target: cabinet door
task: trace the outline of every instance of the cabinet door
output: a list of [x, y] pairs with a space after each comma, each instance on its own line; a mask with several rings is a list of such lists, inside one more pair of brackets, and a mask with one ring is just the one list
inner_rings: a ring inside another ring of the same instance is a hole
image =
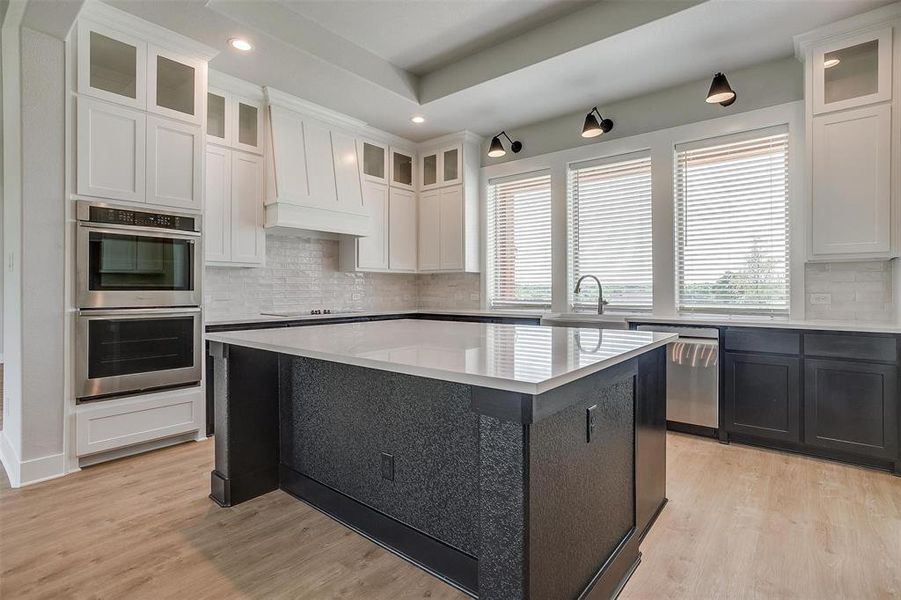
[[208, 143], [223, 145], [230, 145], [230, 140], [231, 128], [229, 124], [232, 122], [231, 111], [232, 113], [232, 104], [229, 100], [229, 95], [225, 92], [221, 90], [210, 88], [207, 94], [207, 107], [206, 111], [207, 119], [206, 135]]
[[406, 189], [413, 189], [414, 179], [413, 158], [413, 154], [396, 148], [392, 148], [390, 153], [391, 159], [390, 171], [391, 173], [391, 186], [400, 187]]
[[265, 240], [262, 189], [262, 159], [258, 156], [234, 150], [231, 160], [231, 262], [246, 264], [263, 264], [265, 257]]
[[262, 149], [261, 137], [263, 129], [263, 123], [262, 119], [263, 111], [262, 103], [239, 97], [233, 99], [233, 112], [234, 134], [233, 145], [237, 148], [248, 152], [261, 153]]
[[212, 262], [228, 262], [231, 258], [231, 227], [230, 152], [223, 148], [208, 146], [206, 153], [206, 167], [205, 171], [203, 236], [206, 260]]
[[776, 440], [799, 442], [800, 398], [800, 359], [792, 357], [771, 356], [725, 352], [725, 401], [726, 427], [728, 431]]
[[147, 53], [147, 44], [136, 38], [81, 19], [78, 25], [77, 74], [78, 92], [134, 108], [146, 109]]
[[412, 191], [392, 189], [389, 196], [389, 266], [392, 271], [405, 271], [414, 272], [417, 268], [417, 215], [415, 195]]
[[356, 140], [353, 136], [339, 131], [331, 131], [333, 161], [334, 165], [333, 170], [335, 181], [338, 206], [336, 208], [342, 211], [357, 214], [365, 214], [365, 208], [363, 203], [360, 174], [357, 158]]
[[148, 50], [147, 76], [148, 80], [148, 110], [172, 118], [187, 121], [198, 125], [202, 123], [203, 92], [205, 85], [203, 74], [203, 61], [184, 56], [151, 46]]
[[421, 155], [419, 160], [420, 170], [420, 190], [426, 190], [433, 189], [438, 187], [440, 183], [440, 167], [439, 163], [440, 159], [440, 153], [436, 151], [426, 153]]
[[441, 169], [441, 181], [442, 185], [448, 185], [460, 183], [462, 180], [462, 145], [456, 145], [442, 150], [440, 155], [441, 157], [440, 163]]
[[861, 454], [877, 458], [897, 459], [898, 425], [898, 405], [897, 370], [896, 366], [848, 361], [805, 359], [805, 443], [812, 446]]
[[175, 207], [200, 209], [202, 193], [201, 165], [203, 142], [200, 127], [156, 117], [151, 116], [147, 117], [147, 183], [146, 202]]
[[418, 248], [419, 270], [428, 271], [438, 270], [440, 266], [440, 218], [439, 195], [438, 191], [422, 192], [419, 198], [419, 212], [418, 216], [419, 224], [419, 239]]
[[813, 110], [815, 114], [840, 110], [890, 100], [892, 96], [892, 32], [889, 27], [878, 31], [865, 33], [830, 41], [815, 48], [812, 53], [813, 83]]
[[146, 115], [140, 111], [110, 104], [81, 96], [77, 101], [77, 194], [112, 199], [143, 202], [145, 198], [145, 157]]
[[388, 150], [387, 146], [366, 140], [361, 142], [361, 170], [363, 179], [371, 182], [388, 184]]
[[829, 255], [850, 256], [862, 254], [888, 254], [891, 249], [891, 107], [887, 104], [838, 113], [832, 113], [812, 118], [812, 146], [811, 247], [813, 256]]
[[462, 270], [464, 266], [464, 218], [463, 191], [461, 185], [440, 190], [440, 270]]
[[384, 270], [388, 269], [388, 237], [389, 233], [388, 218], [388, 189], [386, 185], [367, 181], [363, 186], [363, 200], [368, 212], [370, 220], [370, 235], [358, 238], [357, 243], [357, 267], [361, 269]]

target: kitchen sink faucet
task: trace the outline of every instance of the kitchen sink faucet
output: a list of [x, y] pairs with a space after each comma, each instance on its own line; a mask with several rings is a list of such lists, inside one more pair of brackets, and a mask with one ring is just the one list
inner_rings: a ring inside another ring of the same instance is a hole
[[587, 274], [579, 278], [575, 287], [574, 294], [579, 294], [582, 281], [587, 278], [594, 279], [598, 286], [598, 297], [597, 314], [604, 314], [604, 308], [609, 302], [603, 299], [603, 291], [601, 283], [597, 277], [593, 275]]

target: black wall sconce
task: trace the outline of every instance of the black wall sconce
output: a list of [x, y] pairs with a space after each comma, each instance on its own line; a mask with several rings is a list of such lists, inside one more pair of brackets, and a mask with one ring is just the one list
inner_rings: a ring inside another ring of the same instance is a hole
[[731, 87], [726, 77], [722, 72], [715, 73], [705, 102], [712, 104], [717, 103], [724, 107], [727, 107], [734, 103], [737, 97], [736, 93]]
[[612, 130], [614, 125], [613, 120], [603, 118], [599, 112], [596, 106], [589, 111], [585, 118], [582, 131], [581, 136], [585, 138], [590, 138], [597, 137]]
[[522, 147], [522, 143], [519, 141], [514, 141], [503, 131], [492, 138], [488, 152], [489, 157], [495, 158], [504, 156], [506, 153], [501, 141], [500, 136], [505, 136], [510, 143], [510, 148], [513, 153], [517, 153], [521, 151]]

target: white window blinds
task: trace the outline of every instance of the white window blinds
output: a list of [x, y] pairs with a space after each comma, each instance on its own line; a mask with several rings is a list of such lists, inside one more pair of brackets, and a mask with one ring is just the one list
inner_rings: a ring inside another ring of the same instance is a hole
[[676, 146], [675, 181], [675, 225], [678, 308], [681, 312], [786, 315], [789, 309], [788, 138], [787, 128], [782, 127], [733, 137]]
[[[636, 311], [648, 311], [652, 309], [653, 294], [652, 245], [651, 162], [649, 154], [643, 153], [571, 165], [569, 175], [571, 290], [581, 276], [590, 274], [598, 277], [603, 287], [604, 297], [609, 303], [609, 308]], [[588, 279], [583, 285], [581, 294], [574, 295], [572, 305], [576, 309], [596, 309], [598, 291], [594, 282]]]
[[493, 308], [514, 307], [549, 307], [551, 303], [551, 204], [550, 175], [546, 173], [532, 173], [523, 175], [489, 181], [487, 242], [488, 258], [487, 284], [489, 305]]

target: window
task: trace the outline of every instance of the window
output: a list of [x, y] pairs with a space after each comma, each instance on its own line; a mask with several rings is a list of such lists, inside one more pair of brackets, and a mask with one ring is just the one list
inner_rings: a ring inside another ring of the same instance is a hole
[[[571, 165], [569, 173], [570, 232], [570, 290], [582, 275], [594, 275], [600, 280], [609, 308], [636, 311], [651, 311], [653, 300], [651, 178], [651, 160], [648, 152]], [[582, 293], [573, 296], [572, 308], [594, 310], [597, 305], [597, 290], [593, 281], [583, 282]]]
[[675, 169], [675, 215], [677, 303], [680, 312], [787, 315], [789, 308], [788, 189], [788, 134], [786, 126], [743, 135], [676, 146]]
[[487, 248], [488, 252], [487, 273], [488, 300], [490, 308], [529, 307], [551, 307], [551, 199], [550, 176], [547, 172], [527, 174], [489, 181], [488, 205]]

